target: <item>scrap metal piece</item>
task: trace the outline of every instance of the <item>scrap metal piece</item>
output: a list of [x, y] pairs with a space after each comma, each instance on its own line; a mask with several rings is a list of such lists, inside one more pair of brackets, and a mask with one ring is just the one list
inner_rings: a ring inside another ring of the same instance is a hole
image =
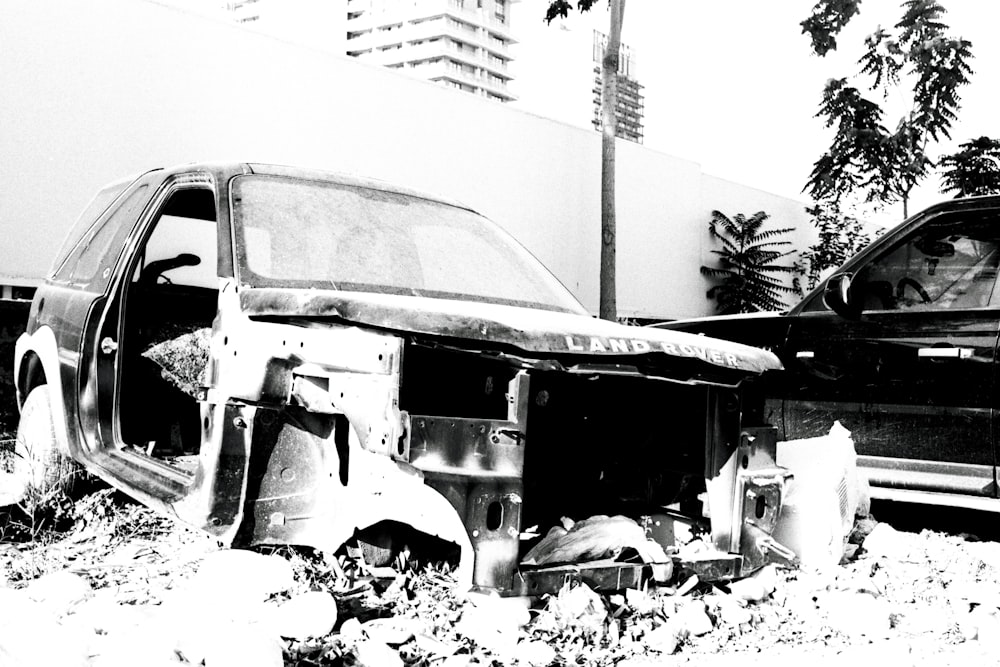
[[714, 478], [706, 480], [708, 495], [708, 513], [711, 517], [712, 539], [717, 549], [725, 553], [742, 555], [739, 565], [732, 577], [745, 576], [764, 566], [774, 558], [787, 562], [793, 562], [784, 556], [789, 551], [775, 542], [771, 536], [780, 514], [786, 484], [793, 474], [786, 469], [776, 465], [777, 435], [773, 427], [744, 428], [740, 441]]
[[611, 560], [602, 560], [587, 563], [571, 564], [535, 569], [522, 568], [515, 573], [513, 591], [513, 595], [536, 595], [559, 590], [568, 583], [574, 584], [584, 582], [596, 591], [613, 591], [627, 589], [640, 589], [652, 576], [651, 566], [640, 563], [624, 563]]
[[786, 484], [793, 474], [785, 468], [775, 467], [770, 469], [758, 470], [751, 474], [741, 474], [738, 478], [738, 486], [742, 487], [742, 519], [740, 527], [740, 552], [744, 557], [742, 570], [748, 573], [755, 571], [770, 562], [773, 554], [782, 560], [794, 562], [794, 553], [790, 560], [787, 556], [790, 551], [774, 541], [771, 535], [775, 528], [779, 517]]
[[724, 581], [738, 578], [743, 570], [744, 557], [739, 554], [725, 554], [717, 552], [710, 552], [695, 557], [678, 559], [678, 566], [692, 572], [702, 581]]

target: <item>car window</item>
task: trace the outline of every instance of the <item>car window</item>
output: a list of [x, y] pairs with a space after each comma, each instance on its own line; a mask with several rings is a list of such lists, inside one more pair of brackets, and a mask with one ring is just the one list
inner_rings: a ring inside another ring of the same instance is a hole
[[532, 256], [512, 238], [482, 216], [462, 208], [423, 198], [355, 186], [263, 176], [246, 176], [235, 179], [232, 194], [241, 282], [260, 287], [300, 287], [385, 293], [486, 302], [576, 312], [585, 312], [572, 295]]
[[991, 306], [1000, 262], [1000, 227], [993, 220], [957, 221], [952, 220], [923, 226], [915, 233], [878, 256], [856, 274], [852, 282], [853, 297], [859, 299], [863, 310], [927, 310], [981, 308]]
[[217, 256], [218, 244], [214, 193], [211, 189], [185, 188], [174, 192], [161, 210], [152, 232], [144, 245], [141, 262], [137, 265], [133, 281], [145, 280], [152, 284], [173, 284], [214, 289], [218, 288], [217, 267]]
[[57, 278], [61, 277], [68, 279], [70, 272], [67, 268], [65, 273], [59, 271], [70, 253], [104, 213], [111, 204], [129, 185], [129, 181], [122, 181], [110, 185], [102, 189], [90, 202], [74, 224], [54, 260], [50, 274]]
[[68, 257], [64, 266], [57, 276], [64, 275], [69, 282], [92, 291], [99, 292], [106, 288], [110, 279], [111, 271], [121, 255], [126, 239], [132, 230], [146, 200], [148, 186], [144, 184], [131, 193], [103, 222], [91, 229]]

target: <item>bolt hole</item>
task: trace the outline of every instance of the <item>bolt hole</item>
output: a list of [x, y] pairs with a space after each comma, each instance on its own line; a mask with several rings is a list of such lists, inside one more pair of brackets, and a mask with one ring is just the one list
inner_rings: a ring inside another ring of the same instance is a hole
[[488, 506], [486, 514], [486, 527], [488, 530], [495, 531], [503, 524], [503, 506], [500, 502], [494, 501]]
[[209, 418], [207, 417], [205, 417], [203, 421], [203, 426], [206, 431], [209, 427]]
[[757, 519], [761, 519], [764, 515], [767, 508], [767, 502], [765, 496], [759, 496], [756, 500], [755, 511], [755, 515]]
[[228, 345], [228, 336], [225, 336], [223, 342], [223, 346]]
[[747, 455], [744, 455], [741, 460], [741, 465], [744, 470], [748, 468], [749, 464], [749, 459]]
[[383, 355], [381, 354], [378, 355], [378, 360], [381, 361], [383, 360]]

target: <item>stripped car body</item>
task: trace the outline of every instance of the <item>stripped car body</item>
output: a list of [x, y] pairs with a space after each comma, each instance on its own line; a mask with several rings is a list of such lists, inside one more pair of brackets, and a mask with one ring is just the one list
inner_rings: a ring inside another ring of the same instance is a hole
[[[648, 518], [668, 507], [691, 508], [709, 485], [714, 541], [734, 564], [724, 573], [733, 576], [763, 564], [785, 477], [773, 464], [773, 430], [761, 422], [762, 406], [743, 404], [741, 384], [780, 364], [772, 354], [751, 347], [673, 331], [640, 329], [594, 319], [521, 247], [478, 214], [453, 203], [371, 181], [298, 169], [251, 164], [205, 164], [153, 171], [106, 189], [80, 221], [32, 305], [27, 333], [17, 342], [15, 358], [19, 404], [45, 391], [59, 448], [107, 483], [232, 545], [297, 544], [332, 551], [357, 538], [384, 545], [390, 553], [402, 533], [432, 536], [458, 547], [460, 584], [513, 594], [542, 592], [567, 578], [521, 567], [526, 527], [609, 513]], [[205, 342], [195, 388], [187, 394], [162, 380], [171, 369], [150, 363], [150, 349], [195, 337]], [[600, 569], [612, 587], [638, 583], [642, 567], [620, 564]]]

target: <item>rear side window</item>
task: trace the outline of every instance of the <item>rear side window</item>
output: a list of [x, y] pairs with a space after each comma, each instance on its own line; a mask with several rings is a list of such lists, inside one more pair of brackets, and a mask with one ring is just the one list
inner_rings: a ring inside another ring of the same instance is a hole
[[62, 266], [70, 253], [112, 203], [128, 186], [128, 182], [122, 181], [110, 185], [101, 190], [91, 201], [72, 227], [57, 255], [49, 274], [54, 276]]
[[68, 282], [80, 287], [96, 292], [104, 291], [110, 280], [110, 275], [122, 252], [126, 240], [135, 225], [139, 214], [148, 197], [147, 192], [149, 186], [144, 184], [131, 193], [107, 218], [90, 229], [84, 237], [76, 246], [54, 277], [57, 281]]

